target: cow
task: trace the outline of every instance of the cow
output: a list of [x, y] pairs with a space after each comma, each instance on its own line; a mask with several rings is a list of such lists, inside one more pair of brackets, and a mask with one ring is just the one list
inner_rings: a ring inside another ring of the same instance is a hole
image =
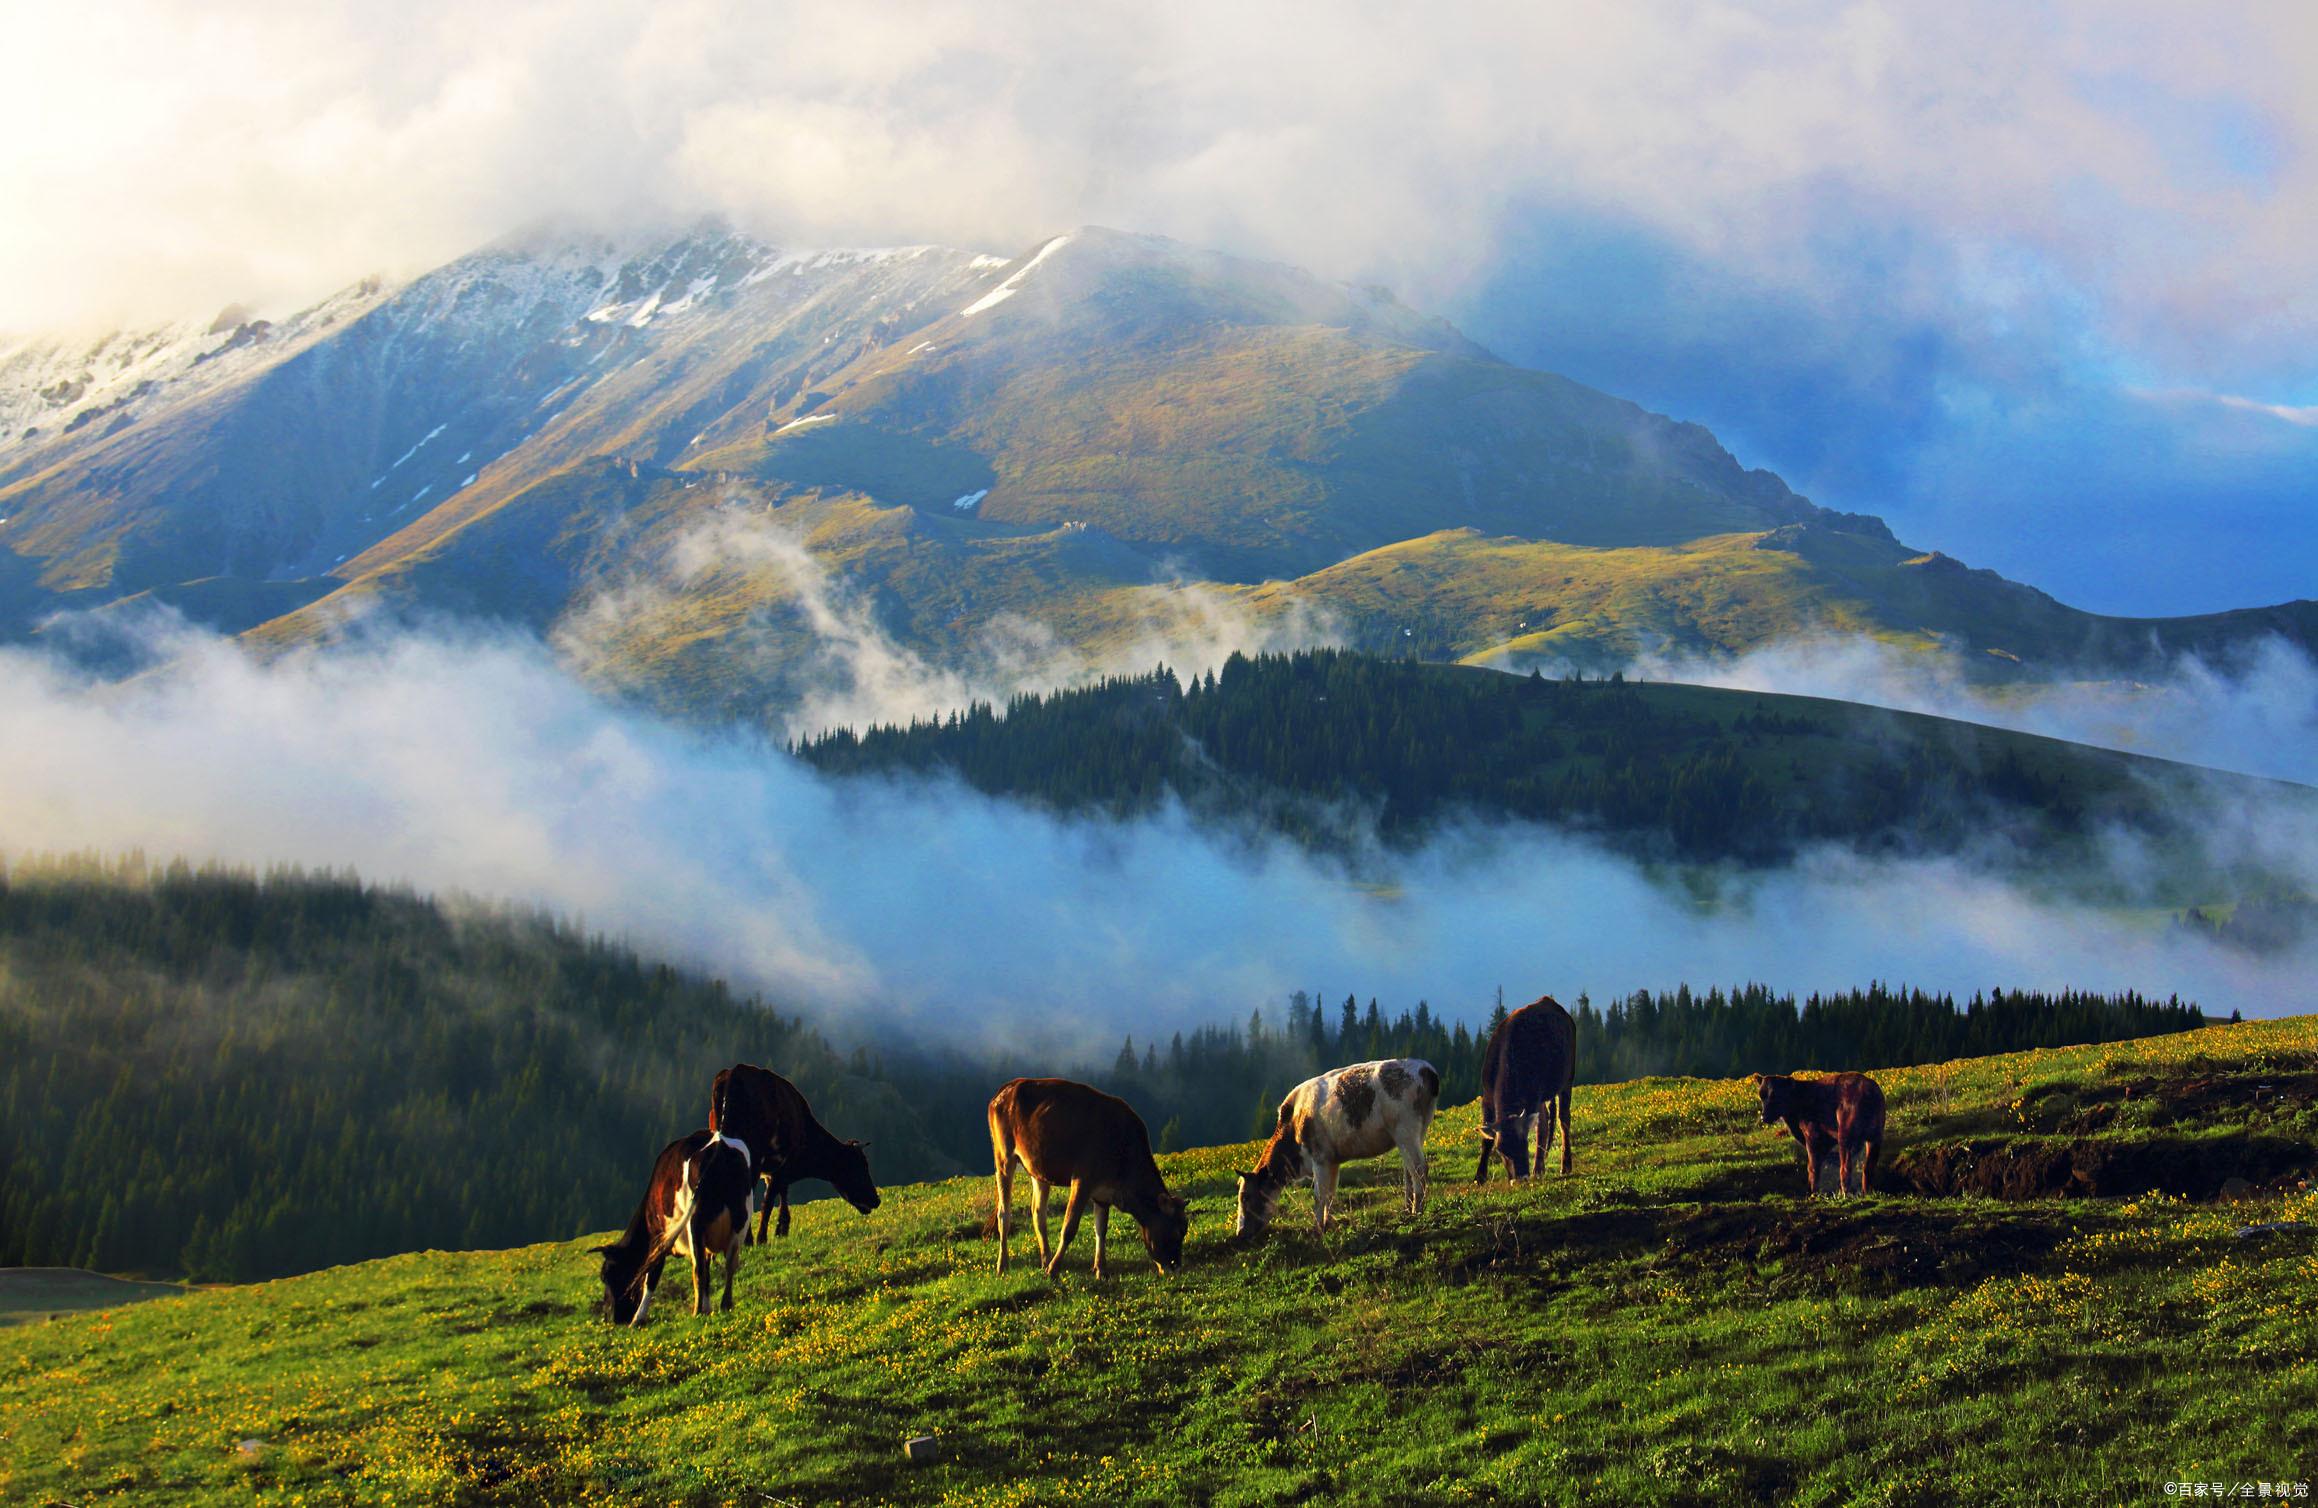
[[1277, 1126], [1252, 1170], [1239, 1174], [1235, 1239], [1259, 1237], [1270, 1225], [1278, 1198], [1291, 1181], [1308, 1174], [1313, 1182], [1316, 1235], [1326, 1232], [1340, 1165], [1346, 1161], [1382, 1155], [1397, 1148], [1403, 1163], [1403, 1205], [1411, 1216], [1422, 1212], [1428, 1169], [1422, 1145], [1436, 1107], [1441, 1079], [1431, 1064], [1418, 1059], [1389, 1059], [1338, 1068], [1304, 1081], [1279, 1104]]
[[718, 1072], [711, 1086], [709, 1129], [738, 1138], [757, 1151], [757, 1168], [771, 1198], [760, 1207], [756, 1240], [763, 1245], [774, 1202], [778, 1203], [777, 1235], [787, 1236], [790, 1226], [789, 1187], [805, 1179], [825, 1180], [863, 1215], [875, 1210], [881, 1201], [861, 1142], [838, 1139], [823, 1127], [800, 1092], [785, 1077], [745, 1062]]
[[1804, 1146], [1808, 1197], [1817, 1194], [1821, 1158], [1831, 1149], [1838, 1155], [1839, 1193], [1851, 1194], [1851, 1169], [1862, 1147], [1858, 1193], [1866, 1194], [1885, 1134], [1885, 1100], [1874, 1079], [1856, 1072], [1841, 1072], [1824, 1079], [1801, 1079], [1784, 1075], [1754, 1075], [1764, 1125], [1784, 1125], [1786, 1132]]
[[701, 1129], [666, 1145], [659, 1153], [645, 1194], [621, 1238], [592, 1250], [600, 1256], [605, 1315], [619, 1325], [641, 1325], [669, 1253], [684, 1253], [691, 1262], [695, 1315], [708, 1315], [712, 1257], [720, 1252], [725, 1257], [724, 1311], [733, 1307], [733, 1285], [757, 1197], [757, 1174], [747, 1145], [732, 1138]]
[[[1054, 1277], [1084, 1213], [1092, 1205], [1095, 1228], [1094, 1276], [1104, 1277], [1108, 1214], [1114, 1204], [1136, 1220], [1145, 1247], [1162, 1273], [1173, 1272], [1180, 1264], [1188, 1223], [1188, 1201], [1168, 1192], [1152, 1154], [1145, 1122], [1123, 1101], [1084, 1084], [1057, 1078], [1017, 1078], [1000, 1087], [988, 1105], [988, 1120], [995, 1166], [999, 1273], [1008, 1269], [1013, 1174], [1017, 1162], [1030, 1174], [1032, 1215], [1043, 1271]], [[1046, 1217], [1046, 1194], [1054, 1184], [1067, 1184], [1069, 1191], [1059, 1242], [1049, 1251]]]
[[1575, 1027], [1567, 1011], [1548, 995], [1512, 1012], [1496, 1027], [1486, 1048], [1481, 1077], [1481, 1152], [1475, 1182], [1486, 1182], [1492, 1154], [1504, 1159], [1511, 1178], [1524, 1179], [1533, 1176], [1530, 1152], [1531, 1124], [1537, 1131], [1537, 1167], [1540, 1171], [1552, 1144], [1556, 1112], [1562, 1139], [1562, 1175], [1572, 1172], [1573, 1156], [1570, 1140], [1571, 1096], [1575, 1065]]

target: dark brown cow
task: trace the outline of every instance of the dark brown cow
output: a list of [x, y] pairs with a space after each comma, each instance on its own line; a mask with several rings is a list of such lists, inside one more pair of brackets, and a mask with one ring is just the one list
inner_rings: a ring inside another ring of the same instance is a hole
[[[1103, 1277], [1109, 1209], [1114, 1203], [1137, 1221], [1143, 1242], [1162, 1273], [1173, 1271], [1180, 1263], [1188, 1223], [1186, 1200], [1169, 1193], [1155, 1164], [1145, 1123], [1125, 1102], [1086, 1085], [1058, 1078], [1018, 1078], [1004, 1085], [991, 1100], [987, 1113], [995, 1165], [1000, 1273], [1008, 1267], [1013, 1173], [1017, 1161], [1030, 1173], [1033, 1222], [1043, 1269], [1053, 1277], [1088, 1205], [1093, 1206], [1095, 1227], [1094, 1276]], [[1059, 1241], [1049, 1254], [1045, 1196], [1054, 1184], [1068, 1184], [1069, 1194]]]
[[1557, 1112], [1562, 1140], [1562, 1174], [1569, 1175], [1574, 1164], [1569, 1131], [1575, 1060], [1575, 1027], [1569, 1013], [1548, 995], [1511, 1013], [1494, 1031], [1486, 1049], [1481, 1076], [1481, 1151], [1475, 1181], [1486, 1181], [1492, 1154], [1502, 1157], [1512, 1178], [1532, 1177], [1530, 1142], [1533, 1123], [1537, 1132], [1537, 1168], [1541, 1169], [1552, 1144]]
[[669, 1144], [657, 1156], [648, 1189], [620, 1239], [594, 1249], [600, 1256], [606, 1315], [618, 1324], [641, 1324], [670, 1252], [684, 1253], [691, 1261], [695, 1314], [707, 1315], [712, 1255], [725, 1256], [725, 1281], [722, 1308], [729, 1311], [741, 1248], [747, 1243], [749, 1217], [756, 1199], [757, 1178], [747, 1147], [703, 1129]]
[[1854, 1157], [1864, 1147], [1858, 1193], [1866, 1194], [1885, 1134], [1885, 1100], [1879, 1086], [1867, 1075], [1845, 1071], [1824, 1079], [1802, 1079], [1781, 1075], [1755, 1075], [1765, 1125], [1785, 1124], [1786, 1131], [1804, 1146], [1808, 1195], [1817, 1194], [1821, 1157], [1831, 1149], [1838, 1154], [1839, 1191], [1849, 1195]]
[[785, 1078], [753, 1064], [737, 1064], [714, 1076], [708, 1122], [712, 1130], [737, 1138], [753, 1149], [759, 1174], [769, 1186], [770, 1199], [761, 1206], [756, 1240], [762, 1245], [775, 1200], [780, 1211], [775, 1234], [786, 1236], [790, 1225], [789, 1188], [806, 1178], [827, 1181], [863, 1215], [877, 1208], [880, 1200], [861, 1142], [837, 1139], [817, 1120], [804, 1096]]

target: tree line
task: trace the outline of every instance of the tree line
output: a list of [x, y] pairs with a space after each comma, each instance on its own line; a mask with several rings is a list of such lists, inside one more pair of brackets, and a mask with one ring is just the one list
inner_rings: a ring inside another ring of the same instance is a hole
[[[657, 1147], [704, 1121], [708, 1080], [724, 1064], [757, 1061], [795, 1080], [833, 1131], [870, 1140], [880, 1180], [897, 1183], [988, 1168], [983, 1109], [995, 1085], [1021, 1072], [1081, 1076], [1130, 1099], [1164, 1148], [1235, 1142], [1266, 1132], [1286, 1090], [1321, 1069], [1384, 1056], [1422, 1056], [1442, 1071], [1444, 1104], [1474, 1099], [1487, 1035], [1504, 1004], [1473, 1024], [1422, 1001], [1396, 1012], [1310, 989], [1238, 1020], [1123, 1044], [1089, 1062], [1027, 1060], [1018, 1049], [843, 1047], [802, 1019], [545, 914], [366, 885], [350, 874], [153, 864], [136, 855], [0, 865], [0, 1265], [65, 1265], [221, 1280], [259, 1279], [415, 1249], [506, 1246], [609, 1229], [626, 1219]], [[2122, 996], [1996, 992], [1966, 1002], [1879, 986], [1805, 1001], [1749, 984], [1732, 990], [1637, 992], [1602, 1007], [1577, 996], [1579, 1079], [1590, 1083], [1655, 1073], [1726, 1075], [1761, 1069], [1891, 1065], [2193, 1028], [2205, 1020], [2194, 1006]]]
[[[2039, 1048], [2122, 1040], [2202, 1027], [2209, 1021], [2196, 1004], [2123, 994], [1990, 990], [1959, 1004], [1952, 995], [1878, 985], [1803, 999], [1752, 983], [1694, 993], [1687, 984], [1660, 993], [1642, 989], [1599, 1006], [1583, 993], [1564, 1003], [1576, 1020], [1576, 1082], [1593, 1085], [1653, 1076], [1732, 1077], [1748, 1073], [1906, 1066]], [[1385, 1057], [1424, 1058], [1441, 1073], [1444, 1106], [1476, 1099], [1488, 1039], [1508, 1010], [1501, 998], [1475, 1030], [1436, 1014], [1425, 1001], [1394, 1016], [1349, 994], [1331, 1008], [1313, 992], [1299, 990], [1275, 1024], [1255, 1010], [1245, 1025], [1211, 1026], [1160, 1041], [1126, 1039], [1096, 1082], [1139, 1106], [1164, 1148], [1225, 1143], [1270, 1134], [1278, 1103], [1293, 1086], [1328, 1068]]]

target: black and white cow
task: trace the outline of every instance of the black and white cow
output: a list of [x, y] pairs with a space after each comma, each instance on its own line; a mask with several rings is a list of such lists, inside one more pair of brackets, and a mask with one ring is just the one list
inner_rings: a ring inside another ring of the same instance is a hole
[[1340, 1164], [1399, 1150], [1404, 1168], [1404, 1208], [1412, 1215], [1422, 1212], [1428, 1171], [1423, 1142], [1436, 1107], [1441, 1079], [1431, 1064], [1417, 1059], [1392, 1059], [1347, 1066], [1317, 1076], [1296, 1087], [1279, 1105], [1277, 1126], [1253, 1170], [1238, 1175], [1238, 1236], [1258, 1236], [1269, 1226], [1279, 1195], [1292, 1180], [1309, 1175], [1314, 1187], [1316, 1232], [1326, 1232]]
[[741, 1248], [747, 1243], [749, 1220], [757, 1205], [758, 1176], [747, 1145], [732, 1138], [701, 1129], [665, 1146], [656, 1159], [648, 1189], [621, 1238], [599, 1247], [606, 1314], [616, 1324], [641, 1324], [669, 1254], [685, 1254], [691, 1263], [695, 1315], [708, 1315], [712, 1256], [721, 1253], [726, 1260], [722, 1309], [729, 1311]]
[[1530, 1139], [1533, 1126], [1537, 1135], [1537, 1164], [1540, 1169], [1552, 1145], [1556, 1109], [1562, 1138], [1562, 1174], [1572, 1172], [1573, 1156], [1569, 1140], [1571, 1098], [1575, 1061], [1575, 1028], [1569, 1013], [1550, 997], [1543, 997], [1511, 1013], [1495, 1030], [1487, 1046], [1482, 1071], [1481, 1127], [1482, 1147], [1475, 1181], [1486, 1181], [1492, 1154], [1503, 1158], [1512, 1178], [1531, 1177]]

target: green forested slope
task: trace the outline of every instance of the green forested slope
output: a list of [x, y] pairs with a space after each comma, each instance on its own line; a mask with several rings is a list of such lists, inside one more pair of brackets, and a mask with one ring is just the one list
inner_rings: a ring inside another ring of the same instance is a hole
[[[2302, 800], [2299, 790], [1982, 726], [1831, 701], [1666, 684], [1544, 679], [1322, 651], [1232, 659], [1219, 674], [1182, 683], [1170, 670], [1014, 701], [904, 728], [843, 729], [802, 744], [800, 755], [832, 773], [950, 769], [981, 790], [1033, 798], [1064, 809], [1149, 810], [1171, 793], [1199, 809], [1251, 817], [1324, 847], [1371, 821], [1388, 840], [1412, 840], [1464, 815], [1525, 818], [1595, 831], [1637, 851], [1695, 859], [1775, 860], [1821, 840], [1952, 853], [2000, 840], [2052, 861], [2110, 823], [2160, 837], [2194, 828], [2197, 788], [2239, 787]], [[2185, 869], [2180, 876], [2188, 902], [2210, 878]]]
[[879, 1138], [881, 1163], [903, 1177], [956, 1167], [927, 1143], [910, 1108], [864, 1059], [844, 1062], [818, 1033], [728, 989], [542, 917], [431, 901], [331, 877], [125, 866], [20, 864], [0, 882], [0, 1261], [239, 1278], [294, 1272], [412, 1248], [501, 1244], [619, 1223], [634, 1203], [641, 1174], [663, 1142], [704, 1122], [711, 1075], [734, 1060], [778, 1062], [845, 1134]]

